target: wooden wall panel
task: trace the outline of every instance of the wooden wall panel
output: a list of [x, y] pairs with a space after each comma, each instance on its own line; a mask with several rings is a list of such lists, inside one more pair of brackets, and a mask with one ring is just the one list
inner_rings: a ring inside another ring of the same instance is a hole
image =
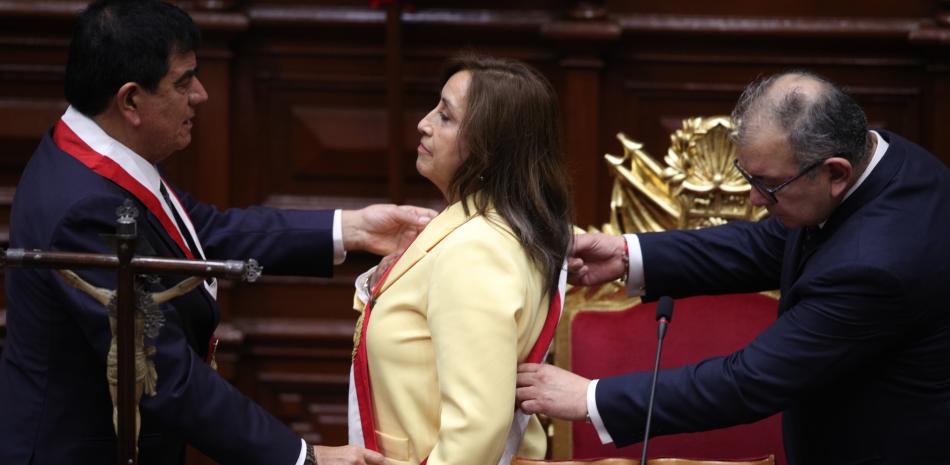
[[[473, 3], [418, 0], [402, 17], [400, 64], [403, 77], [400, 113], [393, 122], [388, 97], [387, 55], [395, 44], [386, 44], [385, 11], [369, 9], [365, 0], [200, 0], [184, 3], [203, 30], [205, 42], [199, 51], [200, 77], [211, 99], [198, 110], [192, 146], [163, 165], [168, 178], [197, 197], [223, 208], [259, 204], [287, 208], [352, 208], [399, 199], [440, 209], [439, 192], [415, 171], [416, 123], [438, 101], [440, 68], [447, 57], [463, 49], [522, 59], [542, 69], [558, 90], [564, 115], [565, 149], [575, 187], [574, 198], [578, 225], [598, 225], [607, 220], [611, 180], [601, 155], [622, 150], [614, 135], [623, 131], [656, 158], [665, 155], [671, 133], [685, 116], [728, 114], [741, 89], [758, 75], [805, 66], [845, 85], [865, 107], [872, 125], [894, 130], [928, 148], [950, 164], [950, 133], [941, 129], [950, 119], [950, 0], [870, 1], [732, 0], [700, 3], [686, 0], [491, 0]], [[330, 279], [266, 277], [256, 284], [222, 283], [221, 374], [307, 439], [340, 444], [345, 436], [346, 380], [355, 312], [351, 311], [352, 279], [377, 259], [354, 252]], [[62, 81], [69, 30], [84, 1], [0, 1], [0, 241], [5, 242], [10, 207], [19, 173], [41, 136], [63, 111]], [[402, 131], [399, 150], [390, 149], [391, 128]], [[210, 463], [193, 450], [188, 463]], [[5, 330], [0, 310], [0, 346]]]
[[609, 0], [606, 3], [611, 12], [676, 15], [688, 14], [695, 15], [736, 15], [760, 17], [802, 17], [806, 18], [825, 17], [876, 17], [880, 18], [895, 17], [924, 17], [933, 14], [934, 2], [930, 0], [917, 0], [898, 2], [883, 0], [848, 0], [831, 2], [819, 0], [773, 0], [766, 2], [754, 0], [709, 1], [701, 2], [686, 0], [649, 0], [645, 1]]

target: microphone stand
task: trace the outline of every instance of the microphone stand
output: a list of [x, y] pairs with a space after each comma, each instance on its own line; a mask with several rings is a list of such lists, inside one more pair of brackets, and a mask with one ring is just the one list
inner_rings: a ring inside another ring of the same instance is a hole
[[647, 459], [648, 442], [655, 396], [655, 390], [658, 377], [659, 366], [663, 342], [668, 325], [672, 318], [672, 312], [673, 302], [671, 298], [667, 296], [662, 296], [658, 304], [656, 317], [659, 322], [658, 331], [658, 341], [651, 383], [646, 422], [640, 464], [646, 465]]

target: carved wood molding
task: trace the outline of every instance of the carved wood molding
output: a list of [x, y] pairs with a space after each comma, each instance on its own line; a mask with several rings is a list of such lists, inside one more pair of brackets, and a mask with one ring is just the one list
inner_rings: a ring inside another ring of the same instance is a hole
[[725, 51], [719, 50], [709, 53], [697, 53], [693, 51], [683, 52], [679, 50], [663, 51], [646, 50], [648, 51], [632, 51], [617, 56], [629, 61], [684, 64], [705, 64], [714, 63], [718, 65], [780, 65], [792, 67], [812, 66], [849, 65], [872, 67], [917, 67], [920, 63], [920, 58], [914, 55], [900, 56], [862, 56], [844, 55], [832, 56], [815, 53], [792, 55], [764, 54], [750, 54], [740, 50], [732, 51]]
[[[0, 21], [17, 23], [28, 21], [32, 28], [36, 26], [36, 22], [56, 24], [57, 23], [72, 23], [75, 17], [88, 5], [90, 1], [32, 1], [0, 0]], [[185, 6], [198, 26], [205, 32], [239, 32], [247, 29], [249, 22], [247, 15], [240, 12], [224, 11], [226, 4], [219, 0], [202, 0], [195, 4]]]
[[307, 342], [313, 340], [340, 342], [351, 344], [354, 328], [354, 321], [348, 321], [317, 319], [272, 318], [239, 318], [234, 321], [235, 328], [239, 329], [247, 340], [271, 340], [283, 342]]
[[[280, 27], [310, 27], [316, 25], [336, 25], [345, 26], [376, 25], [381, 26], [385, 23], [386, 13], [382, 10], [374, 10], [367, 7], [333, 7], [314, 5], [250, 5], [245, 10], [252, 26], [265, 28]], [[558, 12], [543, 10], [493, 10], [426, 8], [412, 12], [404, 11], [401, 16], [404, 24], [427, 26], [452, 26], [497, 29], [537, 29], [541, 25], [553, 21], [557, 18]]]
[[561, 21], [544, 24], [541, 29], [541, 34], [548, 38], [565, 41], [578, 41], [609, 42], [618, 39], [621, 35], [622, 31], [620, 27], [616, 22], [603, 20], [594, 20], [592, 21]]
[[[598, 2], [581, 2], [566, 11], [552, 9], [490, 9], [426, 8], [402, 13], [402, 21], [409, 27], [436, 28], [442, 33], [445, 27], [534, 33], [538, 37], [550, 37], [567, 40], [598, 41], [614, 37], [621, 32], [625, 35], [693, 35], [723, 37], [740, 37], [866, 39], [881, 39], [940, 45], [950, 41], [950, 1], [938, 0], [933, 17], [875, 18], [845, 17], [835, 18], [717, 16], [713, 15], [611, 14]], [[383, 27], [386, 12], [365, 7], [324, 6], [308, 4], [252, 4], [238, 8], [233, 0], [199, 0], [184, 4], [198, 25], [207, 32], [233, 34], [257, 28], [286, 30], [337, 27], [344, 29], [357, 26]], [[70, 23], [88, 2], [70, 0], [47, 2], [0, 0], [0, 22], [22, 24], [26, 21], [55, 24]]]
[[266, 371], [258, 374], [258, 380], [262, 383], [279, 387], [292, 391], [299, 391], [317, 388], [337, 388], [341, 386], [347, 386], [349, 381], [348, 375], [344, 374], [310, 373], [298, 373]]
[[47, 1], [41, 2], [6, 0], [0, 1], [0, 18], [9, 18], [24, 17], [59, 20], [63, 19], [68, 20], [74, 17], [88, 5], [88, 1]]
[[745, 36], [784, 38], [884, 39], [903, 40], [930, 18], [897, 18], [885, 19], [863, 18], [817, 18], [791, 17], [785, 18], [761, 17], [707, 16], [679, 15], [619, 15], [615, 18], [625, 34], [699, 35], [728, 37]]
[[932, 47], [935, 46], [943, 46], [950, 45], [950, 6], [947, 10], [939, 11], [935, 21], [922, 24], [921, 27], [911, 32], [909, 37], [911, 42], [919, 45]]
[[[823, 18], [797, 17], [747, 17], [737, 16], [642, 14], [612, 14], [596, 7], [564, 12], [549, 10], [486, 10], [435, 8], [402, 13], [403, 23], [412, 28], [438, 28], [441, 32], [447, 28], [519, 31], [566, 43], [573, 41], [602, 43], [615, 41], [619, 36], [645, 35], [708, 36], [727, 38], [744, 37], [860, 40], [874, 39], [907, 42], [945, 42], [949, 34], [944, 28], [950, 26], [950, 3], [941, 0], [934, 17], [871, 18], [853, 17]], [[383, 27], [386, 13], [379, 10], [309, 5], [250, 5], [245, 9], [251, 28], [310, 28], [316, 26], [343, 28], [357, 26]], [[585, 17], [587, 11], [595, 12]]]
[[[240, 318], [233, 322], [245, 337], [238, 356], [240, 362], [259, 367], [253, 376], [257, 383], [280, 384], [278, 391], [296, 392], [321, 389], [327, 386], [339, 386], [347, 383], [345, 372], [351, 360], [355, 319], [355, 313], [353, 320], [336, 320], [324, 318], [307, 319], [301, 318]], [[317, 372], [276, 369], [271, 364], [279, 365], [284, 362], [291, 362], [295, 365], [304, 364], [322, 367]]]
[[248, 29], [250, 22], [248, 18], [245, 14], [237, 12], [209, 11], [188, 11], [191, 16], [202, 31], [229, 32], [242, 32]]
[[950, 43], [950, 28], [931, 26], [926, 26], [911, 33], [910, 38], [911, 42], [923, 45], [945, 45]]
[[[674, 94], [680, 94], [691, 92], [738, 94], [744, 89], [744, 85], [729, 83], [712, 83], [703, 81], [670, 83], [664, 82], [631, 80], [624, 81], [625, 90], [636, 92], [664, 92]], [[886, 87], [880, 86], [875, 87], [869, 86], [843, 86], [849, 94], [857, 96], [865, 96], [888, 97], [899, 99], [915, 98], [920, 96], [921, 90], [915, 87], [901, 86]]]

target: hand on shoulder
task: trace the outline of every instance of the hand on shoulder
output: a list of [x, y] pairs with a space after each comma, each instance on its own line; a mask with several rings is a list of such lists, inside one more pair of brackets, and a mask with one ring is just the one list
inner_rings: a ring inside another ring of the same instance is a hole
[[398, 206], [393, 204], [374, 204], [359, 210], [344, 210], [341, 216], [342, 232], [344, 247], [347, 251], [362, 250], [381, 255], [387, 255], [404, 250], [409, 244], [437, 213], [429, 209], [407, 205]]

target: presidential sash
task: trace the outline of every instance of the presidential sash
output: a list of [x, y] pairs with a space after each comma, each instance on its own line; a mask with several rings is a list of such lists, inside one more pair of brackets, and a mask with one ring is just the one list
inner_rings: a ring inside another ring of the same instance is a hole
[[53, 132], [53, 141], [62, 150], [94, 172], [118, 185], [130, 193], [145, 206], [159, 221], [167, 233], [173, 240], [188, 259], [195, 259], [182, 234], [162, 207], [160, 201], [152, 192], [120, 166], [116, 161], [97, 152], [84, 142], [63, 120], [58, 120]]
[[[64, 120], [60, 119], [54, 127], [52, 137], [54, 144], [61, 150], [81, 163], [92, 171], [118, 185], [140, 201], [159, 222], [165, 231], [178, 247], [185, 257], [192, 260], [196, 258], [188, 246], [183, 234], [191, 234], [187, 231], [180, 231], [175, 225], [175, 221], [166, 213], [158, 197], [116, 161], [98, 152], [83, 140]], [[214, 366], [214, 355], [218, 341], [213, 334], [208, 342], [209, 346], [207, 362]], [[203, 283], [206, 290], [212, 298], [216, 300], [217, 281], [213, 279], [211, 283]], [[186, 221], [194, 227], [186, 210], [181, 210]], [[176, 196], [175, 201], [182, 204], [172, 189], [170, 194]], [[168, 208], [177, 208], [174, 204]], [[74, 111], [71, 107], [67, 112]], [[198, 239], [193, 237], [197, 244]]]
[[[372, 404], [372, 392], [366, 346], [367, 329], [375, 301], [384, 282], [399, 260], [395, 260], [376, 284], [358, 322], [358, 338], [350, 374], [350, 383], [348, 405], [349, 443], [375, 451], [380, 451], [376, 438], [374, 412]], [[551, 299], [545, 321], [540, 333], [524, 363], [541, 363], [549, 351], [563, 308], [567, 275], [565, 262], [559, 277], [557, 291]], [[523, 437], [531, 416], [516, 409], [506, 441], [506, 445], [498, 465], [509, 465], [520, 447]], [[425, 465], [425, 460], [419, 465]]]

